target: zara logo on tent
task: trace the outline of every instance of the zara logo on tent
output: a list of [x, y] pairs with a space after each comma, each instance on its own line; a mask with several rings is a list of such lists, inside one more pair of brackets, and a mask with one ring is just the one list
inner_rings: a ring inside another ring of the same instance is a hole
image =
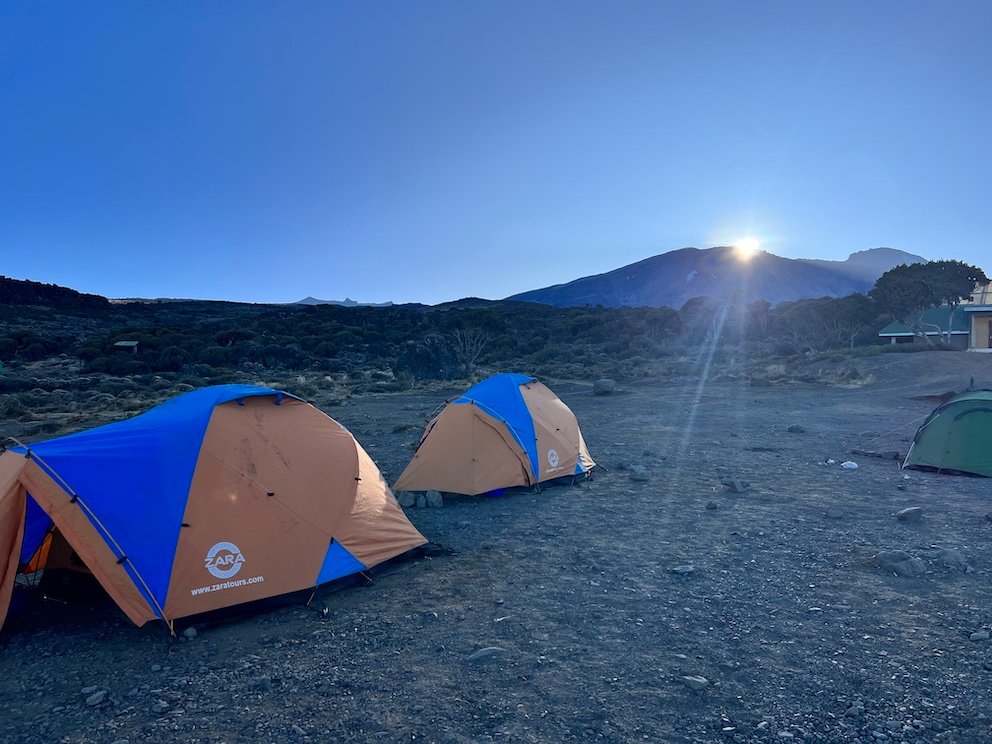
[[239, 548], [232, 542], [222, 541], [217, 543], [208, 551], [205, 562], [206, 569], [215, 577], [219, 579], [228, 579], [236, 575], [240, 570], [245, 560]]
[[552, 448], [548, 450], [547, 457], [548, 462], [551, 468], [558, 468], [560, 461], [559, 456], [556, 450]]

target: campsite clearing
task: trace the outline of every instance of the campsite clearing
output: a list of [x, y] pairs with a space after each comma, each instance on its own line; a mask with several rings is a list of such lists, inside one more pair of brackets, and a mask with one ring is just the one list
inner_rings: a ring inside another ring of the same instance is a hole
[[[852, 449], [904, 451], [933, 403], [912, 398], [992, 381], [992, 359], [984, 355], [922, 353], [858, 359], [859, 383], [838, 387], [786, 382], [754, 388], [739, 380], [700, 383], [698, 377], [623, 386], [610, 396], [593, 396], [591, 382], [549, 381], [579, 418], [591, 455], [604, 470], [580, 486], [508, 493], [500, 498], [445, 496], [443, 507], [406, 511], [423, 535], [457, 551], [455, 555], [390, 565], [372, 585], [319, 595], [311, 607], [291, 606], [199, 629], [194, 638], [175, 640], [153, 626], [137, 629], [110, 603], [98, 607], [45, 603], [8, 622], [0, 638], [0, 741], [377, 741], [777, 741], [784, 737], [809, 742], [871, 741], [982, 742], [992, 738], [991, 610], [992, 480], [899, 470], [897, 461], [855, 457], [859, 470], [840, 468]], [[444, 398], [464, 388], [356, 397], [334, 411], [391, 480], [405, 467], [423, 422]], [[912, 505], [925, 507], [919, 522], [899, 522], [892, 514]], [[720, 481], [728, 477], [750, 482], [744, 493], [733, 493]], [[635, 482], [628, 474], [637, 465], [650, 477]]]

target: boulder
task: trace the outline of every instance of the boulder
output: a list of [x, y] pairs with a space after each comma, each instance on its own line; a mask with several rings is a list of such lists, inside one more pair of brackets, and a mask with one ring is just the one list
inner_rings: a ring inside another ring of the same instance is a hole
[[475, 662], [493, 658], [502, 655], [506, 653], [506, 649], [494, 646], [490, 646], [478, 650], [468, 656], [468, 661]]
[[748, 481], [738, 478], [725, 477], [721, 479], [721, 483], [726, 486], [731, 493], [738, 494], [745, 493], [748, 489], [750, 485]]
[[409, 508], [414, 506], [416, 502], [416, 497], [414, 493], [410, 492], [400, 492], [397, 496], [397, 500], [400, 506], [405, 508]]
[[880, 568], [900, 576], [917, 576], [926, 572], [926, 565], [921, 559], [917, 558], [902, 550], [892, 550], [878, 552], [874, 557], [875, 564]]
[[440, 492], [436, 490], [428, 490], [425, 497], [427, 506], [433, 508], [439, 508], [443, 506], [443, 498]]
[[106, 699], [108, 694], [106, 690], [98, 690], [87, 697], [85, 701], [87, 706], [94, 707], [101, 705]]
[[971, 569], [965, 556], [957, 550], [947, 549], [942, 549], [937, 552], [935, 558], [939, 563], [948, 568], [961, 571], [966, 573], [970, 573]]
[[904, 522], [918, 522], [921, 520], [923, 511], [922, 507], [911, 507], [900, 510], [895, 516], [898, 520]]
[[708, 687], [710, 683], [705, 677], [693, 675], [681, 676], [681, 679], [686, 686], [695, 691], [700, 691]]
[[614, 393], [616, 389], [616, 382], [611, 379], [604, 378], [595, 381], [593, 385], [593, 394], [598, 396], [605, 395], [609, 395]]
[[637, 482], [645, 482], [649, 481], [651, 477], [649, 471], [645, 468], [641, 466], [636, 466], [630, 471], [629, 476], [630, 480]]

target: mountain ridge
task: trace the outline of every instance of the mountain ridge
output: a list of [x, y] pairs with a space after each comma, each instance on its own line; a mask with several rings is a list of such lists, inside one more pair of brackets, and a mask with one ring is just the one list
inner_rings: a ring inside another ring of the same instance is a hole
[[830, 261], [819, 259], [791, 259], [760, 251], [744, 261], [732, 247], [718, 246], [704, 249], [688, 247], [661, 254], [606, 272], [509, 296], [507, 300], [536, 302], [562, 307], [603, 305], [607, 307], [638, 306], [679, 308], [691, 297], [708, 296], [720, 299], [735, 297], [749, 301], [764, 299], [772, 303], [825, 296], [840, 297], [856, 292], [867, 292], [882, 273], [902, 263], [926, 262], [925, 258], [890, 248], [875, 248], [853, 253], [843, 261]]

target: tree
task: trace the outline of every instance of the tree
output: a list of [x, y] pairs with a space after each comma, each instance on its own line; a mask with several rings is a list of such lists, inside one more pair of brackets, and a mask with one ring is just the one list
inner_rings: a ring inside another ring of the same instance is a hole
[[[897, 266], [881, 276], [869, 294], [881, 307], [917, 335], [930, 342], [925, 327], [935, 327], [944, 336], [943, 341], [948, 344], [955, 313], [961, 301], [969, 298], [977, 286], [988, 283], [989, 279], [981, 269], [955, 260], [947, 260]], [[942, 305], [951, 306], [946, 329], [923, 322], [922, 312]]]
[[466, 377], [471, 375], [479, 358], [483, 352], [488, 342], [488, 335], [484, 332], [477, 328], [459, 329], [452, 331], [452, 347]]

